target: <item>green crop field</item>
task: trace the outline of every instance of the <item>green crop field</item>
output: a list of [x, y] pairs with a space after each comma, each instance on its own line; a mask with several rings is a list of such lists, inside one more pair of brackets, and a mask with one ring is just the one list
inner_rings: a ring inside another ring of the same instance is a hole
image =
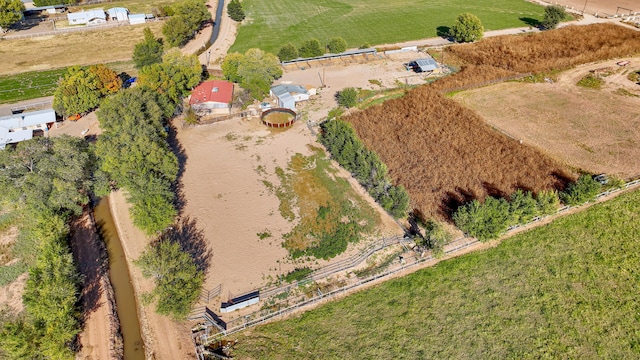
[[558, 219], [550, 224], [505, 240], [495, 248], [444, 261], [436, 266], [355, 294], [288, 320], [259, 327], [240, 335], [234, 353], [236, 359], [432, 359], [441, 358], [464, 359], [520, 359], [524, 358], [625, 359], [640, 358], [640, 200], [640, 191], [635, 191], [573, 215]]
[[359, 47], [366, 42], [372, 45], [392, 43], [438, 36], [438, 28], [451, 26], [459, 13], [468, 12], [475, 14], [481, 19], [486, 30], [494, 30], [527, 26], [543, 18], [544, 8], [522, 0], [485, 0], [481, 1], [457, 0], [431, 0], [427, 1], [403, 0], [283, 0], [277, 1], [255, 0], [244, 0], [243, 4], [247, 17], [240, 29], [231, 51], [243, 52], [250, 48], [259, 48], [276, 54], [283, 43], [291, 42], [298, 46], [307, 39], [316, 38], [325, 44], [333, 37], [340, 36], [346, 40], [350, 48]]
[[65, 68], [46, 71], [39, 71], [23, 73], [15, 75], [0, 76], [0, 103], [8, 103], [53, 95], [59, 78], [63, 76], [67, 69]]

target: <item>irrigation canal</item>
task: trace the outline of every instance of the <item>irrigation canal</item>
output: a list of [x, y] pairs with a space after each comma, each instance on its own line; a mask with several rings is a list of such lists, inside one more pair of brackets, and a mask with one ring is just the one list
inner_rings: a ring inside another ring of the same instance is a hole
[[94, 208], [94, 215], [96, 222], [100, 228], [99, 232], [106, 245], [109, 261], [109, 270], [110, 278], [114, 291], [118, 316], [124, 344], [124, 360], [145, 360], [145, 355], [144, 344], [141, 334], [137, 303], [135, 293], [131, 281], [128, 267], [122, 245], [114, 222], [110, 211], [108, 197], [103, 197]]

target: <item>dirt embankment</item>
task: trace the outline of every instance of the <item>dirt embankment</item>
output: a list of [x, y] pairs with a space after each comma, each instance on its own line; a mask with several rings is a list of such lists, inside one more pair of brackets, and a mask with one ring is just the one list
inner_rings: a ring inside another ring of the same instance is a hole
[[77, 355], [76, 359], [123, 359], [123, 341], [120, 332], [120, 325], [117, 313], [114, 293], [109, 277], [108, 258], [104, 242], [99, 238], [96, 225], [90, 209], [85, 209], [83, 215], [72, 223], [72, 249], [80, 271], [84, 278], [81, 293], [83, 316], [83, 328], [79, 336], [79, 341], [81, 348]]

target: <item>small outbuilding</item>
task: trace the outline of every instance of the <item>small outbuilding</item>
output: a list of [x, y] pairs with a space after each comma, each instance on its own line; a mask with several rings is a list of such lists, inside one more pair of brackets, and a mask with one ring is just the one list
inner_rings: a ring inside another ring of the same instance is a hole
[[35, 131], [46, 131], [56, 122], [56, 116], [53, 109], [45, 109], [47, 110], [34, 111], [16, 114], [0, 117], [0, 149], [4, 149], [6, 145], [32, 139]]
[[142, 24], [146, 22], [146, 15], [144, 14], [132, 14], [130, 15], [129, 16], [129, 20], [131, 25], [140, 24]]
[[199, 84], [192, 92], [189, 101], [191, 108], [198, 113], [207, 113], [230, 114], [233, 97], [233, 83], [227, 81], [217, 80], [211, 80]]
[[123, 7], [115, 7], [107, 10], [107, 12], [110, 21], [124, 21], [128, 20], [129, 10]]
[[439, 67], [436, 61], [432, 58], [422, 58], [424, 59], [419, 59], [411, 62], [410, 61], [409, 66], [413, 68], [414, 71], [420, 73], [425, 72], [429, 73], [434, 71], [438, 69]]
[[287, 108], [296, 111], [295, 104], [298, 102], [308, 100], [310, 96], [310, 92], [304, 87], [299, 85], [287, 84], [282, 84], [271, 87], [270, 92], [271, 96], [277, 99], [278, 106], [282, 108]]
[[69, 25], [96, 25], [106, 23], [107, 19], [106, 14], [103, 9], [92, 9], [92, 10], [73, 13], [69, 13], [67, 14]]

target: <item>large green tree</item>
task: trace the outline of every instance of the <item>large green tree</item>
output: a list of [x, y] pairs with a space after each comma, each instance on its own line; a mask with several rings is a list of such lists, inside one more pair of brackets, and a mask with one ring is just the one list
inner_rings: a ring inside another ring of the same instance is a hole
[[155, 37], [150, 28], [146, 27], [144, 30], [144, 40], [134, 46], [133, 58], [136, 68], [140, 69], [145, 66], [162, 62], [163, 47], [161, 40]]
[[170, 19], [165, 22], [162, 30], [167, 42], [170, 46], [181, 46], [194, 36], [196, 31], [201, 28], [206, 21], [211, 20], [211, 15], [206, 6], [205, 1], [201, 0], [183, 0], [171, 6], [171, 11], [173, 14]]
[[320, 56], [324, 54], [325, 52], [324, 48], [317, 39], [312, 39], [305, 41], [299, 49], [299, 53], [300, 57], [307, 58]]
[[115, 186], [125, 188], [128, 192], [129, 200], [132, 204], [132, 215], [134, 223], [148, 234], [153, 234], [164, 229], [172, 223], [176, 213], [173, 193], [170, 188], [176, 179], [178, 171], [177, 159], [168, 146], [164, 124], [173, 107], [167, 104], [167, 100], [160, 94], [144, 85], [128, 89], [106, 99], [97, 114], [103, 134], [99, 138], [96, 145], [96, 153], [100, 160], [100, 169], [114, 182]]
[[154, 278], [156, 286], [151, 295], [157, 300], [156, 311], [161, 314], [169, 315], [177, 319], [184, 319], [189, 313], [193, 305], [197, 300], [204, 278], [203, 272], [199, 270], [190, 255], [181, 248], [180, 244], [169, 239], [160, 239], [157, 243], [149, 245], [142, 255], [136, 262], [141, 268], [144, 276]]
[[242, 4], [239, 0], [231, 0], [227, 6], [227, 12], [231, 19], [237, 22], [242, 22], [240, 21], [244, 20], [245, 16], [244, 10]]
[[201, 81], [203, 71], [198, 59], [195, 55], [182, 55], [179, 49], [175, 48], [168, 51], [163, 58], [163, 62], [144, 67], [140, 70], [138, 82], [140, 86], [145, 86], [153, 90], [165, 95], [176, 105]]
[[298, 50], [295, 45], [289, 42], [290, 43], [287, 43], [281, 47], [278, 53], [278, 58], [282, 61], [286, 61], [298, 58], [299, 55]]
[[81, 205], [88, 203], [92, 185], [91, 176], [95, 161], [87, 143], [83, 139], [67, 136], [62, 136], [57, 138], [48, 138], [40, 137], [27, 141], [18, 143], [15, 149], [6, 149], [0, 153], [0, 185], [3, 190], [1, 197], [11, 202], [24, 204], [32, 208], [47, 208], [55, 211], [81, 213]]
[[263, 99], [269, 92], [270, 86], [274, 80], [280, 78], [283, 72], [278, 58], [274, 55], [270, 53], [266, 53], [259, 49], [250, 49], [244, 54], [233, 53], [226, 56], [223, 62], [222, 68], [225, 78], [231, 81], [239, 83], [241, 87], [248, 91], [254, 99]]
[[458, 42], [471, 42], [479, 40], [482, 38], [484, 32], [484, 28], [480, 20], [476, 15], [469, 13], [461, 13], [456, 19], [450, 30], [452, 37]]
[[102, 97], [116, 92], [120, 90], [122, 86], [122, 81], [117, 73], [103, 64], [100, 64], [87, 67], [74, 66], [69, 68], [63, 78], [59, 80], [58, 86], [54, 93], [53, 107], [57, 113], [63, 116], [67, 116], [78, 113], [83, 113], [95, 109], [98, 105]]
[[559, 23], [566, 18], [567, 15], [563, 7], [559, 5], [552, 5], [545, 7], [545, 13], [544, 17], [542, 21], [542, 25], [544, 29], [552, 29], [556, 28]]
[[4, 32], [8, 28], [22, 18], [22, 13], [25, 9], [24, 4], [19, 0], [0, 0], [0, 31]]
[[334, 54], [341, 53], [347, 50], [347, 44], [346, 42], [343, 38], [339, 37], [333, 37], [329, 42], [327, 46], [330, 52]]

